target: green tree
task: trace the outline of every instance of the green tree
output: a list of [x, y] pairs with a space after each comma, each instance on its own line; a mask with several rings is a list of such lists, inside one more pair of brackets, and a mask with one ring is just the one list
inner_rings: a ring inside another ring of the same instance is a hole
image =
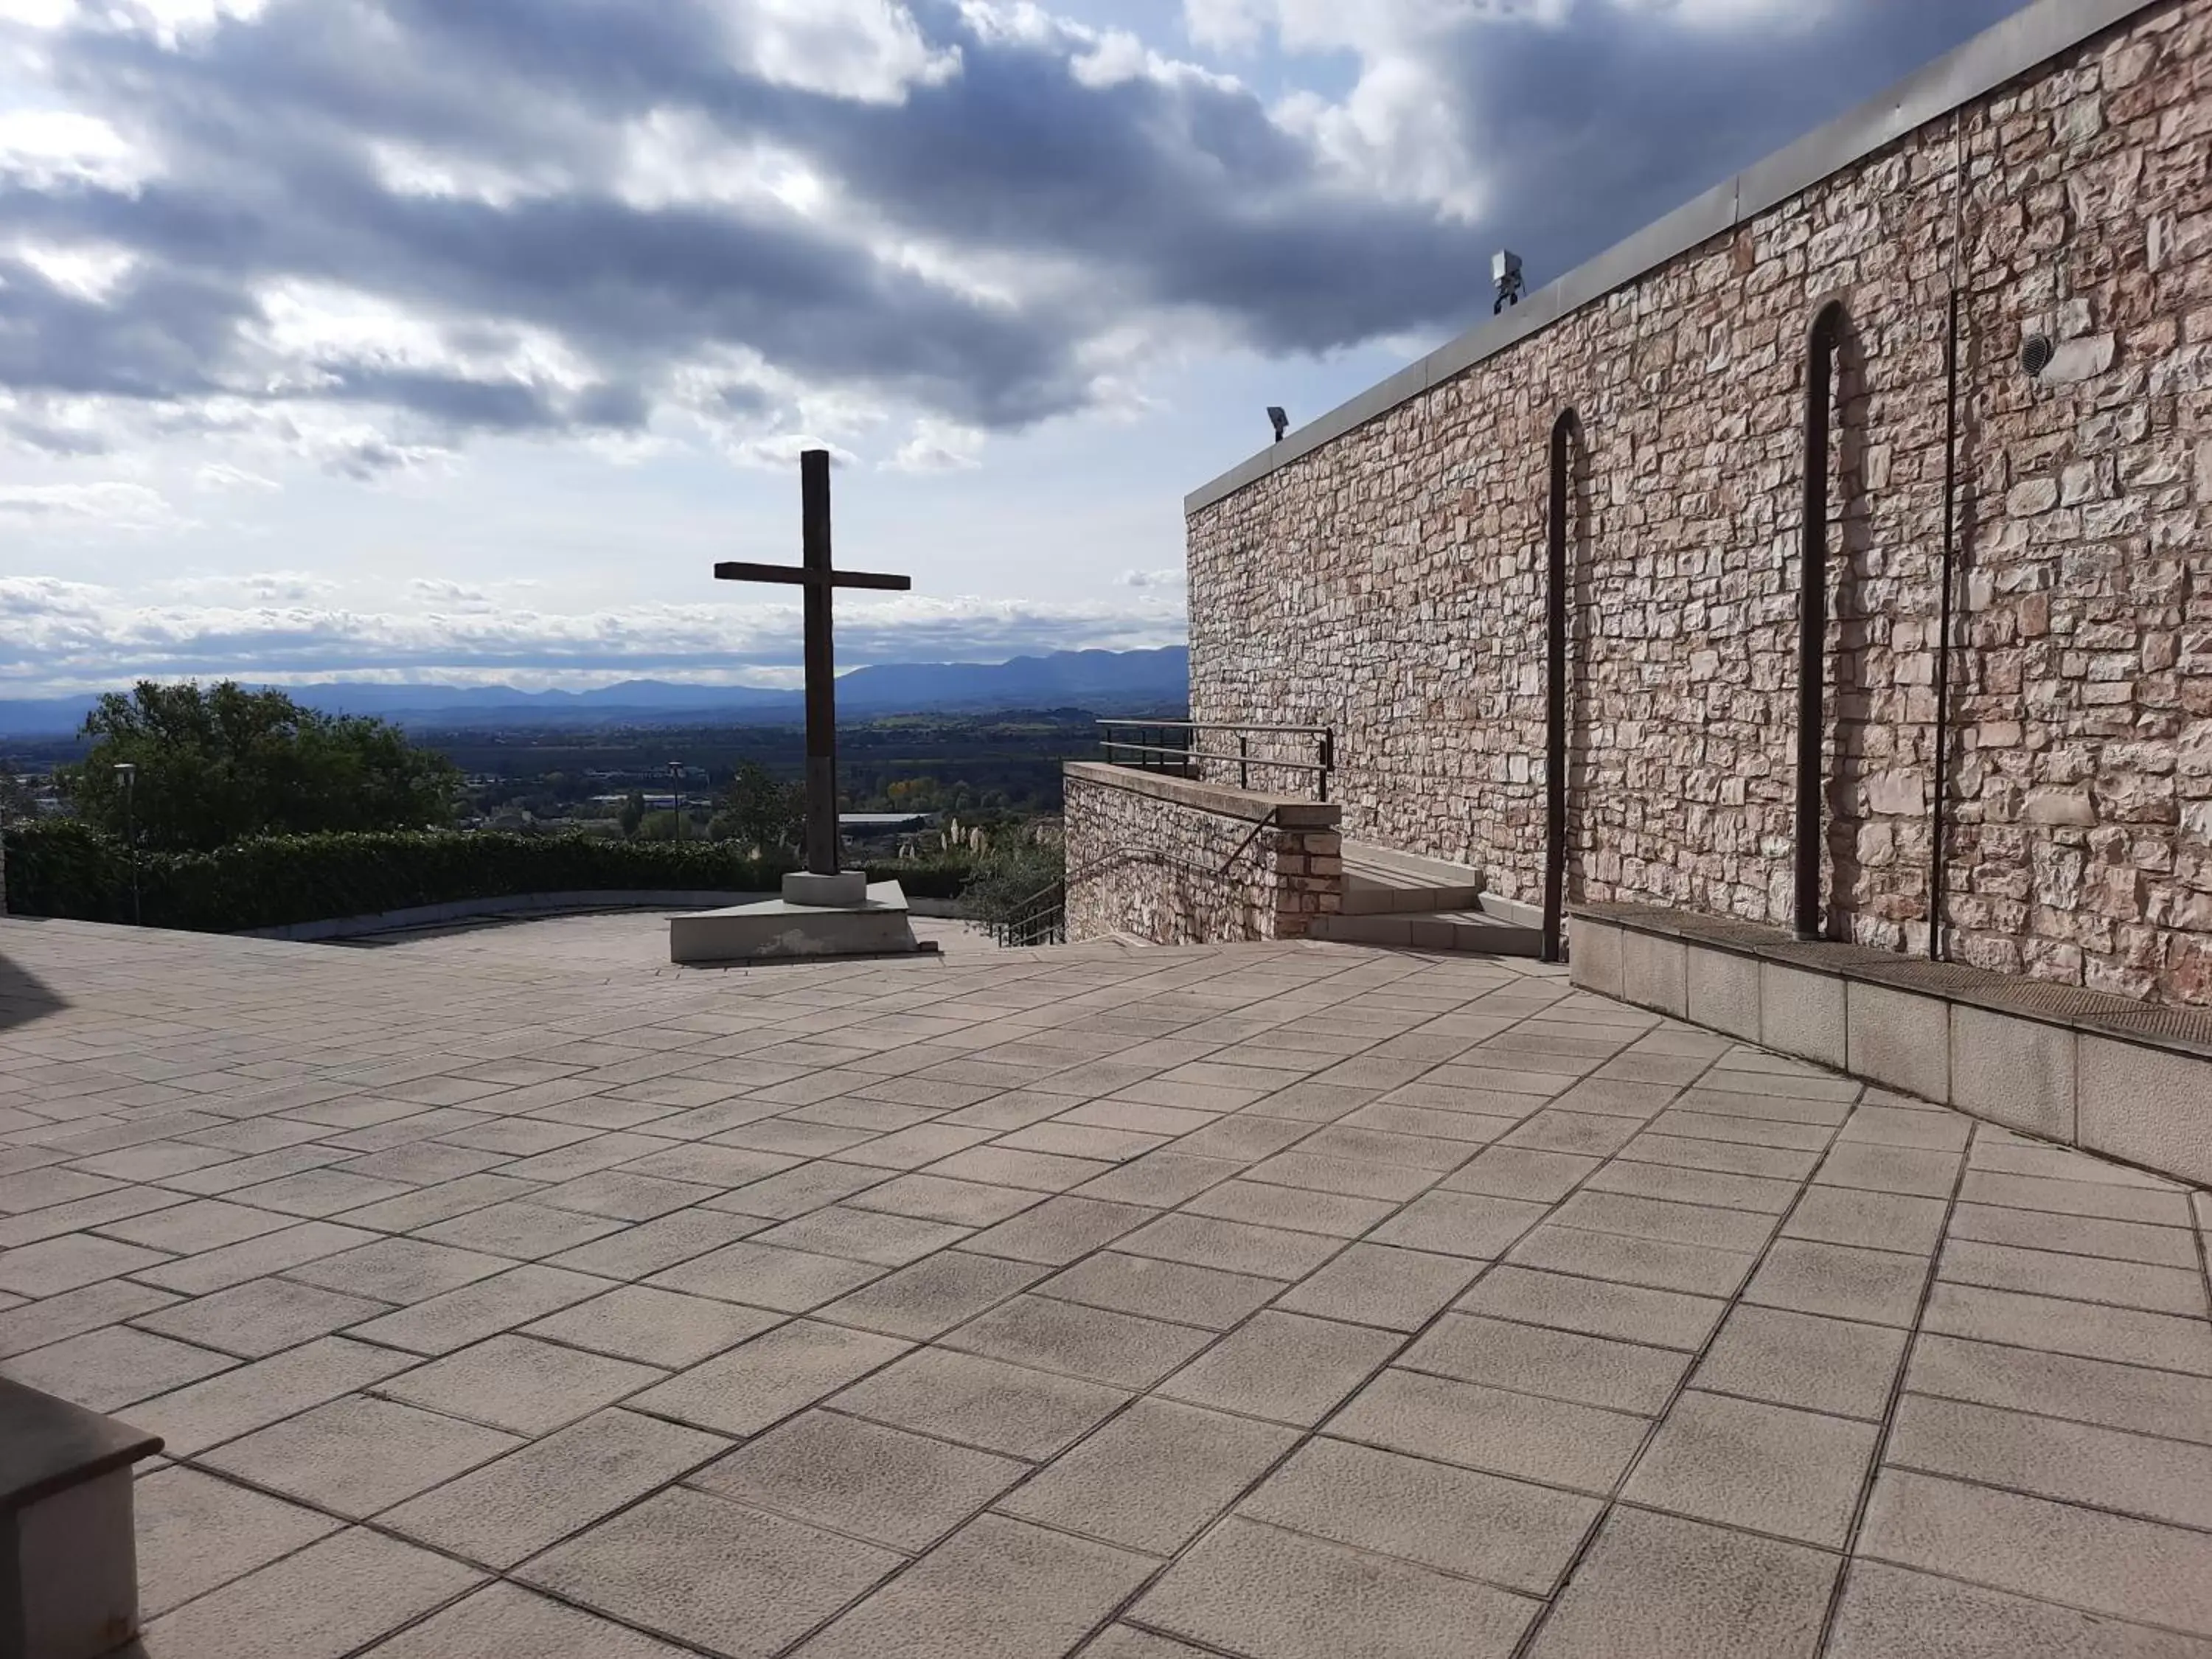
[[[140, 845], [153, 850], [208, 850], [250, 836], [418, 829], [447, 823], [462, 778], [444, 756], [411, 744], [394, 726], [368, 718], [331, 716], [301, 707], [280, 690], [250, 691], [228, 680], [210, 687], [141, 682], [131, 695], [106, 694], [84, 721], [83, 734], [95, 740], [82, 763], [59, 770], [59, 781], [81, 817], [116, 835], [133, 823]], [[115, 769], [124, 763], [136, 769], [130, 800]]]
[[709, 826], [709, 836], [715, 840], [733, 840], [768, 855], [794, 853], [804, 836], [805, 809], [804, 786], [779, 780], [757, 761], [741, 763], [722, 795], [719, 808]]
[[672, 841], [681, 839], [677, 814], [672, 809], [650, 811], [641, 818], [636, 832], [636, 839], [650, 842]]
[[34, 820], [39, 815], [35, 795], [32, 790], [21, 782], [11, 762], [0, 757], [0, 824]]
[[635, 837], [646, 816], [646, 807], [642, 792], [633, 791], [625, 801], [618, 814], [618, 822], [624, 838]]

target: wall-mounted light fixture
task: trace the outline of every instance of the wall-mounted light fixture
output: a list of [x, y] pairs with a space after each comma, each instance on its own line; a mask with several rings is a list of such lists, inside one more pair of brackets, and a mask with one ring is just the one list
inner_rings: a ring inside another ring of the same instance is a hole
[[1498, 314], [1509, 306], [1517, 304], [1526, 291], [1522, 262], [1519, 255], [1509, 250], [1501, 250], [1493, 254], [1492, 266], [1494, 291], [1493, 315]]
[[1274, 441], [1281, 442], [1288, 431], [1290, 422], [1285, 411], [1281, 406], [1269, 406], [1267, 412], [1273, 429]]

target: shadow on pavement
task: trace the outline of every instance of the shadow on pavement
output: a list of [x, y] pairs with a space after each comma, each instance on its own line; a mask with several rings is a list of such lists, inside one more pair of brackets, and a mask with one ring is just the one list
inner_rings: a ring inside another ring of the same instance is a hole
[[0, 1033], [57, 1012], [68, 1006], [65, 1000], [39, 978], [4, 956], [0, 956]]

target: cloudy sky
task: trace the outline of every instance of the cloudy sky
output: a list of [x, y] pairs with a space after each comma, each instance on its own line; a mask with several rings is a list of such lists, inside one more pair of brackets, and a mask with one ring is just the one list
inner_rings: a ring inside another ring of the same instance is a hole
[[799, 448], [834, 449], [840, 562], [913, 574], [913, 596], [847, 602], [845, 665], [1181, 641], [1181, 495], [1264, 444], [1267, 403], [1309, 419], [1487, 312], [1487, 253], [1510, 242], [1539, 283], [2014, 9], [2003, 0], [0, 0], [0, 697], [191, 672], [588, 684], [625, 678], [774, 680], [796, 659], [796, 623], [774, 595], [716, 586], [714, 559], [796, 557]]

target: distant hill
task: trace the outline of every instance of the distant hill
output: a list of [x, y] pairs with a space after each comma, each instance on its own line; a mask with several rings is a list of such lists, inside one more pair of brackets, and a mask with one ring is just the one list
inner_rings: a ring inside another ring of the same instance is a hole
[[[581, 692], [521, 690], [511, 687], [335, 682], [282, 687], [304, 705], [332, 713], [374, 715], [411, 728], [485, 726], [550, 727], [637, 724], [778, 724], [803, 717], [803, 698], [798, 691], [637, 680]], [[1181, 708], [1188, 698], [1188, 653], [1183, 647], [1151, 650], [1060, 652], [995, 663], [885, 664], [860, 668], [839, 678], [840, 714], [878, 714], [1079, 706], [1104, 714]], [[0, 738], [56, 737], [75, 732], [96, 700], [90, 696], [0, 702]]]

